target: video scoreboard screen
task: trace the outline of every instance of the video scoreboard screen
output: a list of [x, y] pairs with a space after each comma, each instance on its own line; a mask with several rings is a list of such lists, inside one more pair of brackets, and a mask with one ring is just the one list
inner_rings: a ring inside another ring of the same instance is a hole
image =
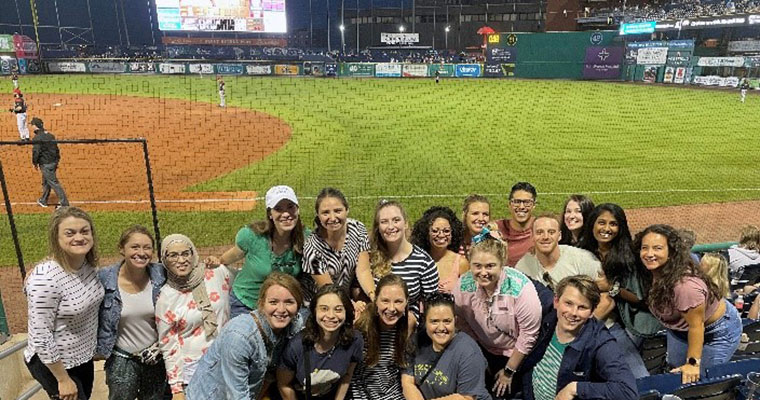
[[157, 16], [160, 30], [167, 31], [257, 32], [268, 33], [287, 33], [287, 26], [285, 0], [156, 0]]

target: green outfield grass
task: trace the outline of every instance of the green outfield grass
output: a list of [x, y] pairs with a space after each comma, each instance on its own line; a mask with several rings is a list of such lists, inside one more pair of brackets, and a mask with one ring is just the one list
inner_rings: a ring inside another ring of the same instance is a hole
[[[436, 86], [432, 80], [242, 78], [227, 78], [228, 105], [259, 110], [286, 120], [294, 129], [291, 141], [265, 160], [187, 189], [199, 191], [254, 190], [263, 194], [270, 185], [284, 183], [294, 186], [301, 197], [314, 197], [323, 186], [336, 186], [348, 194], [353, 216], [371, 225], [372, 210], [379, 197], [400, 198], [414, 221], [428, 205], [440, 204], [458, 208], [464, 195], [473, 192], [492, 194], [495, 205], [493, 212], [499, 218], [506, 213], [505, 193], [516, 180], [528, 180], [539, 189], [539, 209], [558, 211], [568, 192], [591, 193], [596, 202], [614, 201], [627, 208], [760, 199], [760, 155], [755, 132], [760, 123], [760, 98], [751, 95], [746, 104], [740, 104], [738, 91], [687, 90], [682, 88], [594, 82], [448, 79]], [[27, 92], [108, 94], [179, 98], [205, 102], [218, 101], [212, 77], [108, 76], [64, 76], [27, 77], [23, 82]], [[218, 213], [204, 217], [161, 213], [162, 233], [180, 231], [198, 235], [199, 245], [231, 244], [237, 227], [264, 213], [260, 209], [253, 216], [245, 213]], [[131, 220], [128, 213], [101, 213], [98, 223], [114, 230], [103, 241], [103, 252], [113, 249], [113, 237]], [[0, 265], [15, 260], [7, 245], [7, 226], [1, 225]], [[18, 216], [20, 225], [35, 232], [43, 221], [41, 216]], [[29, 247], [30, 258], [38, 258], [43, 253], [44, 237]], [[313, 199], [302, 200], [303, 218], [313, 219]]]

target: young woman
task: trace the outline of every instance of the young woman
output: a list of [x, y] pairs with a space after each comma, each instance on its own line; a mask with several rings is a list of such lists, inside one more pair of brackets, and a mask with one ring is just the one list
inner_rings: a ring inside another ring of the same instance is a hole
[[370, 246], [366, 227], [359, 221], [348, 218], [349, 210], [348, 202], [342, 192], [330, 187], [322, 189], [317, 198], [315, 204], [315, 221], [316, 231], [307, 238], [304, 247], [303, 271], [310, 274], [318, 287], [330, 284], [335, 284], [349, 291], [356, 279], [357, 266], [361, 264], [368, 268], [369, 264], [369, 252]]
[[74, 207], [62, 207], [54, 212], [48, 227], [49, 258], [36, 265], [26, 279], [25, 288], [28, 304], [28, 344], [24, 353], [26, 364], [33, 378], [39, 382], [49, 397], [65, 400], [88, 399], [92, 392], [94, 375], [93, 358], [95, 354], [98, 324], [98, 310], [104, 295], [103, 287], [97, 277], [97, 238], [91, 217], [81, 209]]
[[266, 221], [257, 221], [240, 229], [237, 233], [234, 246], [223, 254], [220, 259], [208, 258], [206, 263], [230, 265], [244, 258], [242, 269], [236, 275], [231, 296], [231, 317], [250, 312], [255, 308], [258, 301], [260, 288], [267, 276], [274, 271], [280, 271], [296, 277], [300, 275], [304, 241], [310, 232], [304, 228], [300, 218], [298, 200], [293, 189], [287, 186], [274, 186], [268, 190], [265, 197]]
[[205, 269], [204, 264], [200, 263], [196, 247], [185, 235], [173, 234], [163, 239], [161, 249], [161, 260], [167, 271], [167, 282], [161, 290], [156, 305], [156, 318], [160, 347], [165, 363], [167, 379], [176, 400], [184, 400], [184, 389], [191, 380], [200, 359], [210, 346], [221, 328], [229, 319], [230, 271], [224, 266], [214, 269]]
[[306, 376], [309, 375], [308, 385], [311, 390], [310, 400], [342, 400], [346, 398], [354, 369], [361, 360], [364, 343], [361, 334], [353, 330], [354, 312], [353, 306], [346, 291], [337, 285], [329, 284], [321, 287], [310, 305], [310, 313], [304, 330], [295, 336], [289, 343], [283, 355], [282, 362], [277, 371], [277, 382], [280, 393], [284, 400], [304, 399], [307, 385]]
[[469, 259], [470, 271], [463, 275], [453, 292], [457, 308], [458, 326], [479, 343], [488, 362], [487, 385], [495, 396], [502, 397], [511, 393], [510, 385], [524, 358], [531, 352], [539, 334], [542, 312], [541, 303], [536, 289], [530, 279], [516, 269], [504, 266], [506, 247], [502, 241], [494, 238], [489, 234], [484, 234], [482, 239], [476, 237], [475, 244], [471, 247]]
[[731, 298], [728, 268], [728, 263], [724, 257], [718, 253], [711, 252], [703, 255], [700, 261], [699, 267], [708, 279], [709, 278], [718, 288], [718, 293], [725, 298]]
[[359, 281], [363, 289], [369, 296], [371, 300], [375, 300], [375, 284], [383, 277], [392, 273], [404, 280], [408, 288], [410, 313], [408, 314], [410, 330], [415, 327], [419, 318], [420, 302], [426, 297], [438, 291], [438, 271], [432, 257], [418, 246], [414, 245], [407, 240], [408, 220], [405, 212], [401, 204], [395, 201], [387, 201], [383, 200], [377, 205], [372, 230], [370, 237], [371, 245], [369, 271], [360, 265], [359, 276]]
[[561, 237], [559, 244], [571, 245], [577, 247], [584, 230], [585, 223], [589, 220], [589, 216], [594, 208], [594, 203], [589, 197], [578, 194], [574, 194], [567, 199], [564, 205], [563, 212], [563, 216], [560, 227]]
[[469, 270], [469, 266], [465, 257], [458, 253], [462, 240], [463, 226], [452, 210], [447, 207], [430, 207], [415, 224], [412, 230], [411, 242], [432, 256], [438, 269], [439, 279], [438, 289], [443, 292], [450, 293], [461, 275]]
[[221, 331], [218, 337], [200, 361], [197, 371], [187, 389], [188, 400], [206, 400], [210, 399], [225, 400], [256, 399], [266, 392], [269, 384], [274, 381], [274, 369], [278, 365], [289, 340], [302, 328], [303, 324], [298, 312], [303, 303], [303, 297], [299, 282], [288, 274], [273, 272], [267, 278], [261, 287], [261, 293], [256, 310], [232, 319]]
[[[754, 268], [760, 268], [760, 229], [752, 225], [748, 225], [741, 228], [739, 244], [735, 245], [728, 249], [729, 270], [732, 280], [740, 280], [744, 272], [747, 267]], [[748, 293], [760, 286], [760, 285], [753, 282], [749, 282], [756, 287], [744, 289]]]
[[409, 334], [407, 313], [409, 309], [409, 294], [405, 281], [395, 274], [389, 274], [380, 279], [377, 286], [377, 295], [375, 299], [360, 316], [356, 324], [364, 339], [363, 362], [358, 365], [353, 375], [350, 386], [351, 398], [357, 400], [403, 400], [400, 378], [400, 371], [407, 366], [406, 353]]
[[107, 359], [105, 368], [106, 380], [109, 390], [109, 400], [158, 400], [163, 398], [166, 384], [166, 372], [158, 346], [158, 336], [155, 314], [155, 306], [160, 291], [166, 281], [163, 265], [152, 262], [154, 249], [154, 238], [147, 228], [136, 224], [122, 232], [118, 247], [123, 259], [99, 271], [98, 277], [105, 290], [105, 297], [100, 306], [97, 349], [96, 353], [101, 357]]
[[667, 225], [653, 225], [636, 235], [635, 247], [639, 252], [645, 283], [648, 289], [648, 304], [651, 311], [667, 329], [667, 360], [669, 365], [677, 367], [674, 372], [682, 372], [682, 383], [697, 382], [706, 367], [728, 362], [739, 345], [742, 328], [742, 322], [735, 307], [724, 298], [717, 287], [693, 262], [675, 229]]
[[425, 302], [425, 331], [418, 332], [418, 343], [412, 362], [402, 374], [402, 384], [404, 396], [407, 400], [417, 400], [447, 398], [447, 396], [455, 396], [460, 399], [492, 400], [485, 386], [485, 378], [486, 360], [476, 342], [464, 332], [456, 332], [456, 309], [453, 298], [447, 294], [436, 294]]
[[488, 199], [484, 196], [476, 194], [471, 194], [465, 198], [462, 209], [463, 215], [462, 214], [463, 227], [462, 244], [458, 252], [463, 256], [466, 256], [472, 241], [472, 238], [479, 234], [491, 221], [490, 203]]

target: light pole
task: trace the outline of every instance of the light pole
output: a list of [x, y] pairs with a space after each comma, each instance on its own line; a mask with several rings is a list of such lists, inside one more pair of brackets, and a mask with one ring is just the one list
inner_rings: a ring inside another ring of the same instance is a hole
[[448, 33], [450, 32], [450, 28], [451, 27], [447, 26], [445, 28], [445, 46], [447, 51], [449, 50], [448, 45]]
[[345, 36], [344, 38], [345, 27], [342, 23], [339, 27], [339, 28], [341, 35], [341, 44], [342, 52], [344, 55], [345, 57]]
[[402, 33], [405, 31], [405, 27], [402, 25], [400, 26], [399, 27], [399, 32]]

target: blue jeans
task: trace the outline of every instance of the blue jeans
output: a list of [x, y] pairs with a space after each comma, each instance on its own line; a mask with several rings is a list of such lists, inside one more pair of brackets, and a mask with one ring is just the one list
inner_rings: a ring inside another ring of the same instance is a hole
[[166, 381], [166, 372], [163, 360], [155, 365], [145, 365], [133, 358], [128, 359], [113, 353], [105, 364], [105, 369], [106, 383], [109, 389], [109, 400], [132, 400], [136, 399], [145, 400], [162, 400], [167, 384]]
[[624, 328], [620, 324], [616, 323], [609, 329], [610, 332], [615, 338], [620, 350], [620, 353], [630, 368], [633, 374], [636, 379], [650, 375], [642, 359], [638, 348]]
[[247, 314], [253, 310], [249, 308], [238, 299], [234, 293], [234, 290], [231, 290], [229, 298], [230, 304], [230, 320], [242, 314]]
[[[707, 339], [704, 343], [700, 363], [701, 374], [704, 374], [705, 368], [729, 362], [739, 344], [742, 331], [742, 323], [737, 310], [733, 305], [726, 301], [726, 311], [718, 320], [705, 327], [705, 335]], [[687, 335], [682, 332], [676, 333], [669, 329], [667, 333], [667, 362], [672, 367], [680, 367], [686, 363], [688, 347]]]

